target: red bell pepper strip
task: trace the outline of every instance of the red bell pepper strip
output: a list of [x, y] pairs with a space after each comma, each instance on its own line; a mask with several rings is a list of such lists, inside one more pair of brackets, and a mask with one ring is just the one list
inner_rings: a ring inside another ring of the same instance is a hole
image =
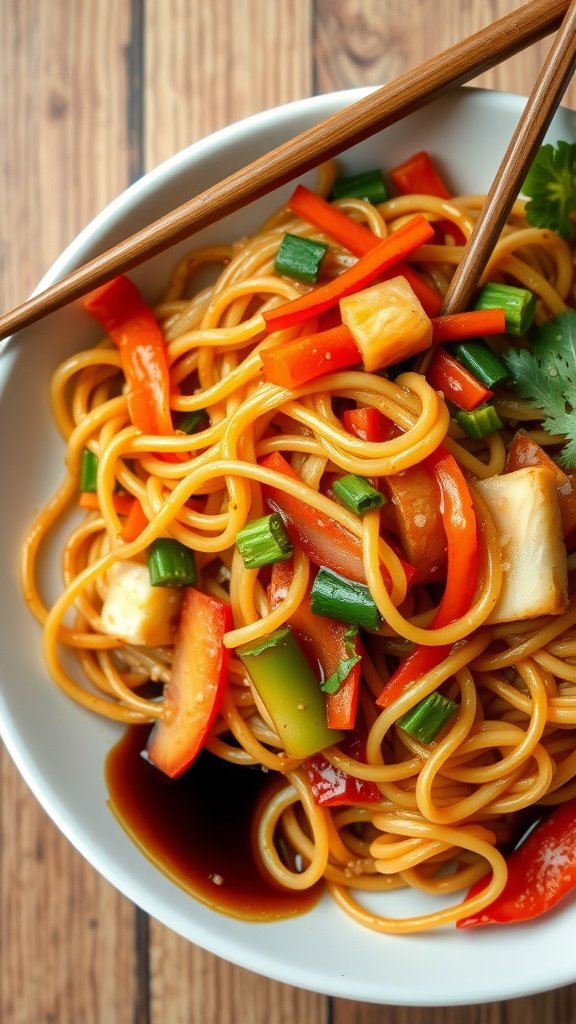
[[137, 539], [148, 524], [149, 520], [145, 514], [141, 504], [137, 498], [133, 498], [132, 504], [129, 510], [120, 532], [120, 537], [125, 543], [129, 543]]
[[[132, 507], [133, 498], [130, 494], [116, 493], [112, 493], [112, 504], [118, 515], [128, 515]], [[97, 492], [82, 491], [79, 496], [78, 503], [79, 507], [88, 510], [100, 511], [100, 505]]]
[[[310, 585], [304, 598], [289, 620], [304, 648], [309, 651], [313, 661], [320, 665], [325, 680], [337, 672], [342, 663], [349, 661], [351, 657], [348, 625], [326, 616], [319, 616], [312, 612], [310, 602]], [[358, 659], [352, 666], [336, 692], [326, 694], [326, 716], [328, 728], [346, 731], [355, 727], [360, 682], [360, 663], [361, 651], [359, 639], [356, 638], [354, 653]], [[293, 571], [291, 561], [274, 563], [268, 590], [268, 596], [271, 608], [276, 608], [286, 595], [292, 579]]]
[[[336, 521], [325, 517], [303, 501], [280, 489], [264, 485], [263, 492], [268, 506], [282, 516], [292, 543], [299, 546], [316, 566], [323, 566], [356, 582], [365, 582], [361, 540]], [[263, 459], [261, 465], [298, 481], [299, 477], [280, 453], [275, 452]], [[401, 560], [408, 584], [414, 576], [414, 568]], [[382, 565], [383, 578], [387, 587], [391, 583], [389, 574]]]
[[169, 404], [170, 384], [165, 344], [161, 330], [152, 312], [142, 298], [137, 288], [129, 278], [120, 276], [90, 293], [84, 301], [84, 307], [102, 326], [118, 347], [128, 388], [128, 406], [132, 424], [145, 433], [167, 435], [173, 433]]
[[[389, 172], [389, 176], [400, 194], [421, 194], [434, 196], [444, 199], [450, 199], [450, 193], [439, 173], [429, 153], [425, 151], [419, 151]], [[449, 220], [441, 220], [434, 223], [444, 241], [449, 234], [456, 245], [463, 245], [466, 239], [460, 228]]]
[[[290, 210], [359, 257], [373, 249], [381, 240], [370, 229], [354, 220], [345, 213], [302, 185], [298, 185], [287, 205]], [[437, 316], [441, 310], [442, 299], [438, 292], [433, 288], [405, 261], [400, 261], [390, 270], [382, 274], [382, 278], [399, 275], [404, 276], [414, 291], [425, 311], [430, 317]]]
[[277, 349], [264, 350], [260, 354], [265, 376], [268, 381], [284, 388], [293, 389], [323, 375], [353, 366], [362, 362], [359, 350], [348, 327], [342, 324], [336, 327], [285, 343]]
[[156, 723], [148, 739], [147, 756], [158, 768], [171, 778], [181, 775], [195, 759], [202, 747], [218, 712], [226, 685], [229, 651], [223, 646], [223, 637], [232, 627], [232, 615], [230, 606], [217, 598], [190, 587], [185, 592], [175, 646], [170, 680], [164, 689], [164, 715]]
[[505, 322], [505, 314], [503, 309], [493, 309], [489, 310], [474, 310], [434, 317], [432, 321], [434, 343], [444, 343], [468, 339], [483, 335], [484, 336], [504, 333], [506, 329]]
[[421, 215], [417, 215], [391, 235], [381, 240], [352, 266], [338, 276], [325, 284], [273, 309], [266, 311], [263, 315], [267, 330], [271, 332], [293, 326], [322, 313], [336, 305], [341, 298], [365, 288], [392, 266], [397, 265], [399, 261], [429, 240], [433, 235], [433, 230], [427, 220]]
[[480, 383], [469, 371], [443, 349], [438, 347], [433, 357], [426, 374], [429, 384], [437, 391], [441, 391], [446, 399], [465, 411], [470, 411], [487, 401], [493, 396], [493, 392]]
[[346, 410], [342, 413], [342, 422], [348, 432], [368, 442], [382, 442], [390, 440], [400, 435], [402, 431], [400, 427], [374, 407], [360, 407]]
[[[459, 465], [451, 454], [442, 445], [423, 462], [433, 473], [440, 492], [440, 505], [447, 544], [447, 571], [445, 589], [430, 628], [440, 628], [458, 619], [468, 611], [471, 605], [477, 581], [478, 565], [478, 551], [476, 518], [468, 486]], [[411, 684], [442, 661], [450, 651], [450, 646], [444, 645], [437, 646], [417, 645], [414, 650], [399, 666], [386, 683], [376, 702], [380, 707], [387, 707], [401, 696]]]
[[[504, 889], [492, 903], [477, 912], [456, 922], [459, 929], [494, 924], [511, 924], [532, 919], [550, 910], [563, 898], [576, 889], [576, 798], [558, 806], [532, 830], [520, 846], [515, 849], [507, 860], [508, 876]], [[487, 881], [485, 876], [472, 886], [467, 898], [478, 895], [486, 887]]]
[[[321, 806], [359, 805], [378, 802], [382, 797], [377, 784], [370, 780], [360, 779], [350, 775], [341, 768], [333, 764], [320, 752], [307, 759], [304, 765], [316, 803]], [[339, 744], [339, 749], [354, 759], [360, 761], [365, 759], [363, 738], [359, 730], [355, 731]]]

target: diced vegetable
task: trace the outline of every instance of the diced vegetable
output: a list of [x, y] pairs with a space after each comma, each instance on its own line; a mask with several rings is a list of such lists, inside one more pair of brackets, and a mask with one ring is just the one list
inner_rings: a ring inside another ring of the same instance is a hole
[[365, 441], [376, 442], [387, 441], [401, 434], [401, 429], [391, 420], [386, 417], [376, 408], [370, 406], [344, 410], [342, 417], [343, 426], [351, 433]]
[[486, 402], [493, 396], [493, 392], [485, 387], [467, 370], [443, 348], [437, 348], [427, 371], [427, 380], [435, 390], [442, 392], [444, 398], [465, 411], [469, 411]]
[[512, 439], [508, 451], [505, 472], [511, 472], [529, 466], [539, 466], [547, 468], [554, 473], [556, 480], [556, 489], [561, 518], [563, 534], [566, 537], [576, 529], [576, 475], [565, 472], [547, 453], [541, 446], [534, 441], [526, 431], [518, 430]]
[[559, 614], [565, 610], [567, 603], [567, 564], [554, 474], [550, 470], [536, 466], [479, 481], [476, 485], [485, 500], [500, 537], [502, 553], [503, 581], [499, 598], [487, 621], [493, 623], [523, 620], [546, 614]]
[[343, 297], [368, 286], [375, 278], [400, 261], [432, 237], [433, 231], [428, 222], [423, 216], [417, 215], [392, 234], [381, 240], [352, 266], [334, 279], [293, 300], [265, 312], [263, 316], [268, 331], [276, 331], [295, 325], [320, 314], [334, 307]]
[[411, 287], [403, 277], [395, 277], [343, 298], [339, 303], [342, 319], [349, 329], [361, 353], [365, 368], [369, 373], [415, 355], [429, 347], [432, 341], [432, 324]]
[[148, 740], [147, 755], [156, 766], [171, 778], [181, 775], [196, 758], [203, 746], [218, 713], [227, 683], [229, 652], [223, 643], [224, 634], [232, 628], [232, 615], [230, 606], [217, 598], [189, 587], [184, 594], [169, 683], [164, 688], [163, 717], [157, 721]]
[[360, 352], [349, 329], [341, 324], [327, 330], [282, 344], [279, 348], [260, 351], [260, 356], [265, 376], [268, 381], [282, 387], [293, 389], [321, 376], [359, 364], [361, 360]]
[[[380, 790], [373, 781], [356, 778], [330, 762], [321, 752], [305, 760], [305, 767], [316, 803], [321, 806], [359, 805], [378, 802], [381, 798]], [[338, 746], [341, 751], [356, 760], [365, 762], [365, 744], [359, 730], [355, 730]]]
[[502, 427], [502, 423], [494, 406], [489, 403], [486, 403], [470, 411], [461, 410], [457, 410], [455, 418], [458, 424], [467, 436], [473, 439], [483, 439]]
[[442, 180], [430, 155], [427, 151], [422, 150], [410, 156], [407, 160], [391, 169], [388, 173], [398, 191], [402, 194], [424, 194], [446, 199], [450, 197], [450, 192]]
[[487, 282], [482, 288], [474, 304], [476, 310], [488, 310], [501, 307], [505, 312], [506, 332], [513, 335], [524, 335], [533, 324], [536, 302], [536, 296], [527, 289], [510, 285], [491, 282]]
[[277, 512], [248, 523], [236, 536], [236, 545], [243, 559], [246, 568], [253, 569], [285, 560], [291, 557], [293, 550], [292, 544], [285, 529], [281, 516]]
[[103, 631], [129, 644], [151, 646], [163, 646], [174, 642], [182, 600], [182, 588], [152, 587], [147, 565], [125, 560], [115, 563], [108, 573], [106, 594], [101, 612], [101, 619]]
[[381, 624], [381, 616], [367, 586], [363, 584], [351, 581], [322, 566], [316, 575], [311, 592], [311, 609], [316, 614], [329, 616], [338, 620], [376, 630]]
[[325, 701], [317, 679], [291, 628], [284, 626], [260, 640], [242, 646], [236, 651], [251, 676], [252, 682], [274, 725], [283, 747], [288, 755], [295, 758], [305, 758], [341, 740], [344, 736], [341, 732], [329, 729], [326, 723]]
[[151, 584], [155, 587], [178, 587], [191, 586], [196, 583], [197, 576], [194, 555], [192, 550], [173, 538], [158, 538], [150, 544], [147, 553], [147, 561]]
[[165, 343], [159, 326], [153, 314], [130, 279], [121, 275], [90, 293], [84, 301], [85, 308], [103, 327], [118, 347], [128, 388], [128, 406], [132, 423], [144, 433], [169, 435], [173, 432], [169, 403], [170, 385]]
[[92, 450], [85, 448], [82, 452], [79, 486], [80, 492], [93, 493], [97, 491], [98, 456]]
[[390, 501], [386, 511], [392, 510], [394, 527], [407, 560], [416, 568], [416, 580], [421, 583], [436, 582], [445, 579], [447, 562], [446, 547], [446, 537], [439, 505], [439, 491], [432, 472], [426, 465], [416, 465], [396, 474], [383, 478], [381, 484]]
[[[510, 924], [533, 919], [550, 910], [576, 887], [576, 799], [572, 799], [554, 808], [529, 834], [507, 859], [508, 876], [504, 889], [494, 901], [479, 911], [458, 921], [457, 927], [462, 928], [498, 924]], [[468, 899], [478, 895], [486, 887], [488, 880], [485, 876], [473, 886], [468, 894]]]
[[444, 727], [457, 710], [457, 704], [437, 691], [434, 691], [421, 700], [409, 711], [397, 720], [397, 725], [410, 735], [423, 743], [431, 743]]
[[312, 284], [316, 282], [322, 261], [328, 248], [327, 244], [286, 232], [282, 241], [274, 262], [274, 269], [279, 274], [291, 277]]
[[368, 171], [337, 178], [334, 182], [332, 190], [332, 198], [337, 199], [345, 197], [353, 197], [365, 200], [375, 205], [382, 203], [387, 199], [387, 192], [382, 173], [378, 168]]
[[366, 479], [355, 474], [348, 474], [334, 480], [332, 486], [338, 500], [357, 514], [362, 515], [375, 508], [381, 507], [384, 502], [384, 495], [369, 483]]
[[467, 341], [458, 343], [451, 347], [451, 354], [487, 388], [492, 389], [507, 381], [510, 377], [510, 372], [501, 359], [490, 349], [486, 343], [478, 339], [472, 339]]

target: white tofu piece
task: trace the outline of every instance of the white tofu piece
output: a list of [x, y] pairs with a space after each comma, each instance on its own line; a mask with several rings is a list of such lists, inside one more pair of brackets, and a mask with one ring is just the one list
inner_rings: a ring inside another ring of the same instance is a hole
[[568, 604], [567, 575], [567, 557], [563, 538], [554, 472], [546, 468], [534, 466], [479, 481], [475, 486], [486, 503], [500, 538], [502, 557], [503, 581], [500, 596], [487, 621], [491, 624], [525, 619], [547, 614], [561, 614]]
[[106, 633], [133, 645], [161, 646], [173, 643], [181, 607], [183, 594], [181, 588], [151, 586], [147, 565], [125, 560], [115, 564], [108, 572], [108, 588], [101, 612], [102, 627]]

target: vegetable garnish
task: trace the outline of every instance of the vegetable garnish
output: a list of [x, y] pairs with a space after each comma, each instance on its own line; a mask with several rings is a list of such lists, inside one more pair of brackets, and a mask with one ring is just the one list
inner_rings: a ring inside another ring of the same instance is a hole
[[397, 720], [397, 725], [410, 735], [423, 743], [427, 744], [433, 741], [456, 711], [458, 706], [454, 701], [435, 690], [420, 701], [416, 705]]
[[381, 623], [381, 615], [366, 585], [351, 581], [322, 566], [316, 575], [311, 592], [311, 606], [314, 613], [320, 615], [326, 615], [351, 624], [355, 624], [368, 628], [377, 629]]
[[510, 376], [509, 370], [499, 357], [488, 346], [485, 342], [479, 339], [471, 339], [467, 341], [459, 342], [451, 347], [451, 352], [462, 365], [466, 367], [485, 387], [492, 389], [508, 380]]
[[91, 450], [86, 448], [82, 451], [79, 486], [80, 492], [97, 492], [98, 456]]
[[461, 410], [457, 410], [455, 417], [457, 423], [468, 437], [475, 439], [481, 439], [487, 437], [503, 426], [502, 422], [494, 406], [489, 403], [486, 403], [470, 411]]
[[274, 262], [274, 268], [277, 273], [294, 278], [312, 284], [316, 282], [322, 261], [328, 248], [327, 244], [289, 233], [285, 233]]
[[333, 491], [338, 500], [357, 514], [362, 515], [372, 509], [381, 507], [384, 503], [384, 495], [373, 486], [366, 479], [355, 474], [348, 474], [333, 480]]
[[351, 626], [344, 630], [342, 636], [345, 649], [345, 657], [341, 658], [334, 672], [320, 683], [320, 688], [326, 693], [332, 695], [338, 692], [352, 670], [361, 660], [361, 656], [358, 652], [358, 628], [355, 626]]
[[337, 199], [347, 197], [353, 197], [363, 199], [375, 205], [385, 202], [387, 198], [387, 192], [382, 173], [380, 169], [374, 169], [368, 171], [337, 178], [334, 182], [332, 189], [332, 198]]
[[522, 187], [522, 193], [529, 197], [525, 210], [526, 221], [534, 226], [553, 230], [564, 238], [572, 238], [575, 232], [574, 217], [576, 210], [576, 144], [558, 140], [555, 146], [548, 144], [541, 146]]
[[243, 559], [246, 568], [252, 569], [289, 559], [294, 551], [280, 515], [275, 512], [269, 515], [250, 522], [237, 534], [236, 543], [239, 552]]
[[439, 347], [436, 351], [428, 368], [427, 373], [428, 381], [435, 390], [442, 392], [446, 400], [450, 401], [459, 408], [469, 411], [484, 403], [493, 396], [493, 392], [487, 388], [458, 361], [451, 356], [445, 349]]
[[147, 555], [148, 569], [152, 586], [168, 586], [173, 587], [193, 585], [196, 581], [197, 575], [194, 554], [192, 550], [173, 538], [156, 538], [148, 549]]
[[576, 463], [576, 310], [568, 310], [534, 329], [530, 334], [531, 350], [510, 348], [503, 354], [503, 358], [511, 373], [514, 385], [519, 394], [532, 402], [543, 414], [543, 429], [554, 435], [565, 435], [566, 442], [558, 458], [563, 467], [572, 468]]
[[495, 309], [503, 309], [505, 317], [505, 332], [517, 336], [525, 334], [533, 324], [536, 305], [536, 296], [528, 289], [501, 283], [487, 282], [482, 288], [475, 301], [475, 311], [484, 312]]
[[236, 652], [248, 671], [255, 688], [273, 722], [284, 748], [290, 757], [305, 758], [344, 738], [341, 732], [329, 729], [326, 723], [325, 700], [316, 677], [291, 628], [285, 625], [264, 638], [242, 646]]
[[[477, 913], [461, 919], [457, 923], [458, 929], [494, 924], [511, 924], [532, 919], [548, 911], [576, 888], [576, 798], [556, 807], [529, 833], [527, 837], [512, 853], [507, 860], [508, 876], [503, 890], [493, 902]], [[485, 876], [477, 882], [468, 893], [468, 899], [479, 894], [486, 886], [488, 880]]]

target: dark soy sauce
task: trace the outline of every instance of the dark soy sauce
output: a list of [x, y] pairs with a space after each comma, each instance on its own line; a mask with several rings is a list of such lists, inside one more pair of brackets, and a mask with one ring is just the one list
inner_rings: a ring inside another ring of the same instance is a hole
[[230, 764], [204, 751], [189, 770], [177, 780], [170, 780], [142, 756], [149, 730], [147, 726], [132, 726], [110, 752], [106, 762], [106, 777], [111, 809], [133, 840], [161, 871], [194, 897], [218, 911], [244, 920], [263, 921], [289, 917], [309, 911], [320, 898], [321, 885], [302, 893], [278, 889], [259, 870], [252, 851], [252, 824], [255, 810], [267, 787], [274, 784], [271, 776], [259, 769]]

